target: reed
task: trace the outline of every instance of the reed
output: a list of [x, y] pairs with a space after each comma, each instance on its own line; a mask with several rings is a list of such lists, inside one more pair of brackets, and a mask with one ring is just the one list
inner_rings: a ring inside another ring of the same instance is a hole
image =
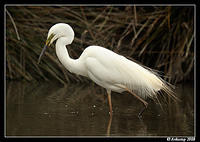
[[188, 79], [193, 80], [194, 62], [194, 7], [156, 6], [146, 6], [144, 7], [138, 6], [84, 6], [6, 6], [6, 79], [24, 79], [29, 81], [34, 80], [47, 80], [54, 79], [63, 84], [71, 82], [90, 82], [85, 77], [77, 76], [68, 72], [61, 64], [56, 57], [54, 47], [48, 49], [40, 64], [37, 64], [37, 60], [45, 42], [49, 28], [54, 24], [60, 22], [67, 23], [71, 25], [75, 32], [75, 38], [74, 43], [68, 46], [69, 53], [72, 58], [78, 58], [84, 49], [90, 45], [97, 45], [105, 47], [125, 56], [130, 59], [135, 59], [145, 65], [154, 69], [162, 71], [166, 75], [171, 77], [164, 78], [171, 82], [179, 82]]

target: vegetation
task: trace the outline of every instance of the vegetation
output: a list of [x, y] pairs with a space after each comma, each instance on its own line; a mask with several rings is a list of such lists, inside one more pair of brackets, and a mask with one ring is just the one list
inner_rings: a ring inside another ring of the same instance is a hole
[[22, 6], [6, 6], [6, 79], [24, 79], [29, 81], [42, 79], [47, 80], [54, 78], [58, 81], [64, 84], [71, 82], [90, 82], [86, 78], [69, 73], [61, 64], [58, 60], [56, 56], [54, 47], [48, 49], [46, 53], [43, 57], [39, 66], [37, 63], [38, 58], [43, 46], [44, 46], [49, 28], [54, 24], [60, 22], [67, 23], [71, 25], [75, 32], [75, 38], [74, 43], [68, 46], [69, 53], [72, 58], [78, 58], [84, 49], [90, 45], [98, 45], [110, 49], [119, 54], [123, 55], [132, 60], [134, 59], [151, 68], [162, 71], [164, 75], [168, 76], [166, 79], [171, 82], [177, 82], [189, 79], [193, 81], [194, 69], [194, 7], [159, 6], [101, 6]]

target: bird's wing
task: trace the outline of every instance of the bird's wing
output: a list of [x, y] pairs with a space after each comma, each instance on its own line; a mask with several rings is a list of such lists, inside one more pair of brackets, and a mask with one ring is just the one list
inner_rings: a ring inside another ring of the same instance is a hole
[[119, 83], [119, 82], [121, 79], [120, 74], [114, 69], [116, 68], [112, 68], [112, 64], [111, 66], [108, 66], [109, 61], [105, 64], [97, 59], [96, 58], [88, 57], [86, 63], [87, 67], [88, 75], [93, 81], [100, 83], [100, 82], [102, 83], [111, 84], [115, 84]]
[[[84, 52], [82, 56], [84, 59], [85, 57], [85, 63], [88, 73], [93, 76], [99, 81], [103, 83], [114, 84], [120, 83], [121, 80], [122, 82], [122, 77], [120, 72], [119, 71], [120, 67], [117, 68], [118, 60], [116, 59], [122, 57], [111, 51], [107, 49], [101, 47], [95, 46], [89, 46]], [[93, 79], [92, 77], [91, 79]]]
[[150, 70], [146, 69], [138, 64], [128, 59], [109, 50], [101, 48], [97, 50], [96, 51], [94, 47], [93, 50], [91, 49], [92, 54], [89, 54], [92, 56], [87, 57], [86, 62], [87, 69], [88, 71], [94, 78], [100, 82], [110, 84], [121, 84], [125, 86], [139, 95], [144, 98], [147, 96], [152, 97], [161, 89], [167, 89], [167, 91], [170, 91], [166, 84], [165, 85], [165, 81], [160, 78], [156, 73]]

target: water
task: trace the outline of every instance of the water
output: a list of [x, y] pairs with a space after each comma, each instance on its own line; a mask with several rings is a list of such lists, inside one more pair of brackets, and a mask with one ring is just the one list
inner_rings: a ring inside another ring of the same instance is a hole
[[104, 89], [91, 83], [86, 85], [82, 84], [69, 84], [68, 86], [64, 87], [55, 83], [39, 83], [7, 82], [6, 87], [6, 136], [109, 136], [169, 136], [194, 136], [194, 93], [193, 85], [179, 85], [176, 90], [177, 95], [182, 101], [179, 103], [175, 103], [170, 100], [165, 100], [169, 102], [168, 106], [163, 103], [163, 112], [159, 105], [150, 100], [147, 100], [149, 104], [147, 109], [143, 114], [143, 118], [139, 119], [137, 116], [143, 106], [135, 97], [127, 93], [120, 94], [116, 93], [112, 93], [113, 117], [109, 118], [109, 110], [106, 93]]

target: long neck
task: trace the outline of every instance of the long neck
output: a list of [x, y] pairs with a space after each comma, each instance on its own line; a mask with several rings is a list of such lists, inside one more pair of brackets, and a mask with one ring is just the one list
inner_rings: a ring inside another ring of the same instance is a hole
[[83, 63], [79, 59], [75, 59], [75, 60], [71, 58], [70, 57], [68, 53], [68, 51], [66, 47], [66, 43], [67, 39], [68, 38], [62, 37], [58, 39], [56, 43], [56, 53], [60, 61], [65, 67], [68, 70], [73, 73], [75, 73], [81, 75], [86, 76], [86, 72], [85, 72]]

